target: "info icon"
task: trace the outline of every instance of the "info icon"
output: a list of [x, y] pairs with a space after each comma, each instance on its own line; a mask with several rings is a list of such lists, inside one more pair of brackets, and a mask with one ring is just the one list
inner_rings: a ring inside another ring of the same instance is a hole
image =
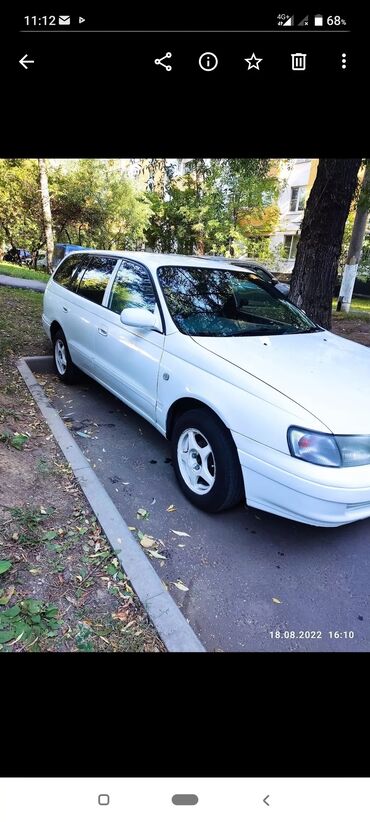
[[213, 53], [209, 52], [204, 52], [199, 58], [199, 65], [201, 69], [208, 72], [212, 71], [216, 68], [218, 64], [218, 60], [217, 56]]

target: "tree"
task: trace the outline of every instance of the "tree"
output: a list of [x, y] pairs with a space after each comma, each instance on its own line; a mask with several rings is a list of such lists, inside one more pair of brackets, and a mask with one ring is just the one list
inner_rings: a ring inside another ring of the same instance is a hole
[[324, 159], [319, 161], [317, 175], [308, 200], [302, 224], [300, 239], [298, 243], [296, 259], [291, 281], [290, 299], [320, 325], [330, 329], [331, 325], [332, 302], [343, 235], [345, 224], [356, 188], [361, 159]]
[[153, 213], [146, 235], [148, 244], [154, 249], [168, 252], [175, 251], [186, 254], [201, 253], [234, 255], [246, 252], [251, 240], [255, 244], [269, 234], [277, 219], [278, 211], [273, 202], [278, 192], [278, 183], [271, 171], [271, 160], [248, 159], [196, 159], [187, 162], [188, 172], [181, 177], [173, 175], [171, 167], [167, 167], [164, 200], [155, 191], [150, 195]]
[[52, 263], [54, 248], [54, 242], [49, 192], [47, 166], [45, 159], [39, 159], [40, 186], [41, 194], [43, 220], [45, 237], [46, 238], [47, 260], [47, 270], [50, 275], [52, 272]]
[[51, 200], [54, 223], [58, 242], [65, 242], [101, 248], [120, 248], [135, 249], [143, 244], [145, 228], [148, 224], [151, 213], [150, 201], [145, 194], [137, 190], [133, 182], [124, 176], [114, 160], [84, 159], [69, 163], [66, 167], [57, 167], [50, 178]]
[[0, 159], [0, 238], [14, 248], [28, 248], [35, 256], [45, 242], [40, 193], [40, 185], [37, 161], [30, 159]]
[[365, 172], [356, 210], [350, 242], [343, 274], [337, 308], [339, 312], [342, 308], [345, 312], [349, 312], [355, 282], [362, 253], [366, 229], [370, 206], [370, 162], [368, 161]]

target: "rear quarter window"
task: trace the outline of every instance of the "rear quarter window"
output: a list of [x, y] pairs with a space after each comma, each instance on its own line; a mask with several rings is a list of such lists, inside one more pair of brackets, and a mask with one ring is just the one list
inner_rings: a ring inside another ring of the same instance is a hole
[[90, 258], [89, 264], [79, 281], [78, 288], [78, 295], [83, 297], [96, 304], [102, 305], [104, 294], [112, 273], [117, 263], [117, 257], [96, 257]]
[[53, 277], [53, 281], [69, 290], [75, 290], [78, 276], [85, 266], [86, 264], [86, 257], [82, 257], [81, 255], [72, 255], [66, 258], [59, 266]]

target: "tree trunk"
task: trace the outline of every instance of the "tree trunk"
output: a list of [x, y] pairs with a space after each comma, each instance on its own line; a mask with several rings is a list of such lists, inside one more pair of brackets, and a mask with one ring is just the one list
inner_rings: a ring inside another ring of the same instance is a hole
[[369, 208], [367, 204], [367, 192], [370, 182], [370, 163], [368, 162], [362, 185], [362, 191], [366, 196], [362, 199], [360, 198], [357, 208], [347, 257], [343, 275], [337, 307], [338, 312], [342, 309], [346, 312], [349, 312], [356, 278], [359, 264], [361, 257], [363, 244], [369, 212]]
[[308, 200], [302, 224], [301, 234], [297, 249], [297, 254], [291, 282], [290, 297], [291, 301], [306, 312], [312, 319], [325, 328], [331, 329], [332, 300], [337, 274], [337, 270], [345, 224], [356, 187], [361, 159], [324, 159], [319, 161], [317, 175]]
[[48, 273], [52, 274], [52, 263], [54, 247], [54, 242], [52, 226], [52, 220], [50, 204], [46, 159], [38, 159], [39, 167], [42, 204], [43, 218], [46, 241], [47, 255], [47, 265]]

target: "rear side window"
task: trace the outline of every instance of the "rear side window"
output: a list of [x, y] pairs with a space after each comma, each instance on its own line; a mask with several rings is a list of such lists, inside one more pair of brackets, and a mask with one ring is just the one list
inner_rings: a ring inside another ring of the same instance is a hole
[[110, 297], [108, 308], [119, 315], [124, 308], [145, 308], [154, 313], [156, 305], [156, 299], [149, 273], [145, 267], [133, 261], [122, 261], [114, 281]]
[[102, 305], [105, 290], [117, 262], [117, 258], [111, 257], [93, 257], [83, 275], [79, 283], [78, 290], [78, 294], [96, 304]]
[[70, 255], [60, 265], [53, 278], [55, 282], [69, 290], [74, 290], [75, 288], [77, 278], [84, 266], [87, 258], [80, 255]]

